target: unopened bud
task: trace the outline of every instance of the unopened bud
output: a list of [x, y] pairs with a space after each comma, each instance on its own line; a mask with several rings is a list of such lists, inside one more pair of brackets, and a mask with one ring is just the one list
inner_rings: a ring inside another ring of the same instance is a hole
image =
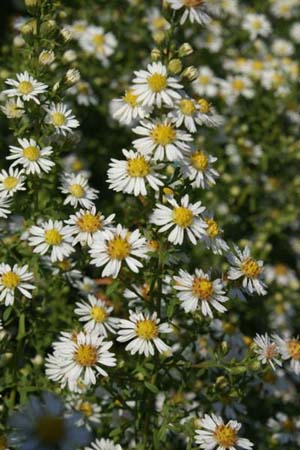
[[165, 32], [160, 30], [161, 31], [157, 31], [153, 33], [153, 37], [154, 41], [158, 44], [160, 44], [164, 41], [165, 37]]
[[40, 65], [41, 64], [46, 66], [52, 64], [55, 59], [55, 55], [53, 51], [51, 50], [44, 50], [40, 53], [39, 58]]
[[36, 34], [37, 26], [36, 20], [34, 19], [31, 20], [27, 22], [22, 26], [21, 31], [24, 35], [35, 34]]
[[177, 74], [181, 72], [182, 70], [182, 64], [180, 60], [181, 59], [172, 59], [168, 64], [168, 68], [169, 72], [173, 74]]
[[184, 57], [189, 55], [193, 53], [194, 50], [193, 49], [189, 43], [185, 43], [181, 45], [178, 51], [179, 58], [180, 57]]
[[76, 69], [69, 69], [66, 74], [65, 77], [66, 82], [70, 85], [72, 85], [76, 83], [80, 80], [80, 72]]
[[184, 70], [182, 74], [182, 76], [186, 78], [191, 81], [195, 80], [196, 79], [198, 74], [197, 70], [194, 66], [190, 66]]
[[64, 28], [61, 30], [61, 34], [65, 42], [67, 42], [72, 39], [72, 34], [69, 29]]
[[63, 60], [67, 62], [72, 62], [76, 60], [77, 56], [76, 52], [73, 50], [70, 50], [66, 51], [63, 55]]
[[159, 49], [155, 48], [151, 51], [151, 57], [152, 61], [157, 61], [161, 58], [161, 54]]
[[25, 5], [27, 8], [31, 8], [39, 5], [40, 4], [40, 0], [25, 0]]

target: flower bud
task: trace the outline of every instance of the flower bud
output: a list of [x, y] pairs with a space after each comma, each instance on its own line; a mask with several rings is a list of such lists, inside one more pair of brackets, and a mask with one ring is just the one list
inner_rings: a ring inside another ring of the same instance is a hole
[[159, 49], [155, 48], [151, 51], [151, 57], [152, 61], [157, 61], [161, 58], [161, 54]]
[[53, 51], [51, 50], [44, 50], [40, 53], [39, 58], [40, 65], [41, 64], [46, 66], [51, 64], [55, 59], [55, 55]]
[[73, 68], [68, 70], [65, 76], [65, 80], [67, 84], [72, 85], [76, 83], [80, 80], [80, 72], [76, 69]]
[[153, 38], [156, 43], [159, 44], [163, 42], [165, 38], [165, 32], [163, 31], [157, 31], [153, 33]]
[[194, 50], [193, 49], [189, 43], [185, 43], [181, 45], [178, 51], [179, 58], [180, 57], [184, 57], [189, 55], [193, 53]]
[[180, 60], [181, 59], [172, 59], [168, 64], [168, 68], [169, 72], [173, 74], [177, 74], [181, 72], [182, 70], [182, 64]]
[[194, 66], [190, 66], [184, 70], [182, 74], [182, 76], [186, 78], [191, 81], [195, 80], [197, 78], [197, 74], [198, 74], [197, 70]]
[[72, 34], [68, 29], [64, 28], [61, 31], [61, 36], [63, 37], [64, 41], [64, 42], [68, 42], [72, 38]]
[[66, 62], [72, 62], [76, 60], [77, 56], [76, 52], [73, 50], [67, 50], [63, 55], [63, 60]]
[[26, 35], [30, 35], [31, 34], [35, 35], [37, 30], [37, 23], [35, 19], [33, 19], [28, 21], [22, 26], [21, 30], [22, 34]]

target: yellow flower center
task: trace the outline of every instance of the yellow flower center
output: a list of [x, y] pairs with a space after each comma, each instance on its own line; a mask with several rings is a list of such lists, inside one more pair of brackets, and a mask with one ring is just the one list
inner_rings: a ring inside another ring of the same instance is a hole
[[40, 153], [40, 151], [38, 147], [34, 146], [30, 146], [23, 149], [23, 156], [29, 160], [31, 161], [35, 161], [39, 159]]
[[91, 404], [89, 402], [85, 401], [86, 402], [82, 402], [79, 407], [79, 411], [83, 413], [86, 417], [91, 417], [93, 413], [93, 409]]
[[99, 323], [101, 323], [105, 321], [107, 317], [107, 313], [104, 308], [98, 306], [94, 306], [91, 310], [91, 315], [94, 320]]
[[77, 172], [83, 169], [83, 165], [81, 161], [78, 159], [76, 159], [72, 164], [72, 169]]
[[199, 83], [203, 85], [207, 85], [209, 83], [210, 79], [211, 78], [207, 75], [200, 75], [198, 78]]
[[91, 345], [87, 344], [81, 344], [78, 348], [75, 354], [74, 358], [77, 363], [82, 366], [86, 367], [90, 367], [96, 364], [98, 357], [98, 353], [96, 348]]
[[105, 39], [104, 35], [102, 34], [97, 34], [95, 35], [94, 35], [92, 40], [95, 46], [96, 45], [98, 47], [102, 47], [104, 43]]
[[58, 127], [63, 126], [66, 122], [66, 118], [64, 114], [60, 112], [53, 112], [51, 116], [53, 124]]
[[143, 156], [139, 156], [136, 158], [132, 159], [128, 161], [127, 169], [128, 171], [128, 175], [132, 177], [146, 177], [150, 172], [150, 166]]
[[245, 84], [243, 80], [239, 79], [234, 79], [232, 82], [232, 88], [237, 91], [241, 91], [245, 88]]
[[3, 180], [3, 184], [5, 188], [5, 189], [10, 190], [14, 189], [17, 186], [18, 182], [18, 178], [13, 176], [8, 176]]
[[65, 429], [65, 423], [63, 418], [59, 417], [45, 416], [38, 419], [36, 427], [36, 432], [40, 440], [44, 446], [55, 446], [61, 442], [65, 435], [66, 430]]
[[147, 319], [137, 322], [136, 327], [136, 332], [139, 337], [146, 340], [150, 340], [154, 338], [158, 335], [158, 329], [154, 321]]
[[155, 73], [147, 78], [148, 85], [153, 92], [160, 92], [166, 88], [167, 86], [167, 80], [166, 76], [162, 75], [158, 73]]
[[223, 447], [227, 449], [235, 445], [237, 441], [237, 434], [235, 430], [233, 429], [228, 425], [219, 425], [214, 432], [214, 437], [219, 445], [219, 446]]
[[70, 193], [77, 198], [82, 198], [84, 196], [85, 192], [84, 188], [79, 184], [75, 184], [77, 183], [70, 185], [69, 188]]
[[207, 156], [206, 156], [204, 152], [199, 150], [199, 151], [194, 152], [190, 157], [191, 162], [194, 168], [199, 171], [204, 171], [207, 169], [209, 161]]
[[200, 6], [203, 2], [203, 0], [184, 0], [184, 5], [187, 7], [191, 7], [189, 8]]
[[124, 95], [123, 100], [133, 108], [133, 107], [137, 106], [138, 102], [137, 100], [138, 96], [132, 93], [132, 91], [128, 90], [126, 90]]
[[185, 115], [191, 116], [195, 112], [195, 108], [196, 109], [193, 101], [188, 99], [182, 99], [179, 106], [182, 113]]
[[151, 131], [150, 135], [156, 144], [159, 145], [165, 146], [172, 143], [175, 140], [176, 136], [176, 132], [171, 124], [159, 124]]
[[206, 230], [208, 235], [213, 238], [219, 235], [219, 230], [218, 225], [216, 221], [212, 219], [205, 219], [205, 223], [206, 222], [208, 226]]
[[98, 214], [96, 215], [95, 216], [89, 213], [86, 213], [80, 217], [77, 221], [76, 224], [80, 229], [81, 231], [90, 233], [94, 233], [102, 228], [102, 223], [100, 218]]
[[300, 358], [300, 341], [297, 340], [297, 339], [293, 339], [289, 341], [287, 345], [288, 345], [289, 355], [290, 353], [291, 358], [295, 360], [299, 360]]
[[65, 272], [70, 270], [72, 267], [71, 263], [69, 262], [71, 261], [69, 261], [65, 259], [66, 260], [60, 261], [59, 260], [56, 264], [58, 268]]
[[185, 207], [175, 207], [173, 211], [173, 219], [174, 223], [183, 228], [186, 228], [192, 225], [194, 217], [192, 211]]
[[46, 230], [44, 235], [45, 239], [45, 242], [49, 245], [59, 245], [62, 241], [62, 237], [58, 230], [57, 231], [54, 227], [53, 229]]
[[13, 289], [17, 287], [19, 285], [20, 281], [21, 280], [19, 275], [12, 271], [10, 271], [5, 273], [4, 273], [1, 278], [1, 282], [4, 287], [9, 289]]
[[18, 89], [21, 94], [25, 95], [30, 94], [33, 90], [33, 86], [31, 82], [27, 81], [23, 81], [19, 83]]
[[252, 63], [252, 68], [255, 70], [261, 71], [264, 67], [263, 62], [258, 60], [254, 60]]
[[255, 260], [249, 257], [243, 261], [241, 269], [242, 269], [242, 271], [247, 277], [252, 278], [256, 278], [260, 275], [261, 271], [261, 269], [258, 264]]
[[107, 250], [109, 255], [112, 259], [116, 259], [121, 260], [126, 258], [130, 253], [131, 247], [128, 241], [125, 239], [121, 237], [118, 236], [114, 238], [108, 243], [108, 247]]
[[152, 20], [152, 24], [154, 28], [159, 29], [164, 29], [168, 23], [164, 17], [160, 16], [161, 17], [157, 17]]
[[274, 269], [276, 274], [276, 275], [280, 276], [282, 275], [286, 275], [288, 272], [288, 267], [286, 265], [282, 264], [277, 264]]
[[211, 281], [204, 278], [195, 277], [193, 281], [192, 288], [193, 293], [200, 299], [208, 300], [211, 297], [213, 293], [213, 284]]
[[262, 22], [258, 19], [255, 19], [252, 23], [253, 29], [258, 31], [259, 30], [260, 30], [262, 26]]
[[204, 114], [206, 114], [208, 113], [210, 109], [210, 105], [208, 101], [206, 99], [202, 98], [198, 100], [198, 104], [200, 107], [200, 112]]

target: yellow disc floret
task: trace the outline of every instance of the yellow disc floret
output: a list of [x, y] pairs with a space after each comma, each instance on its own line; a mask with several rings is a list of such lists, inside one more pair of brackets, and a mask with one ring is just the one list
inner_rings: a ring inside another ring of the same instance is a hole
[[94, 233], [102, 228], [102, 223], [99, 214], [95, 215], [95, 216], [90, 213], [85, 213], [76, 221], [76, 225], [79, 227], [82, 232]]
[[85, 191], [83, 187], [79, 184], [76, 183], [71, 185], [70, 184], [69, 189], [70, 193], [77, 198], [81, 198], [85, 195]]
[[105, 321], [107, 317], [107, 313], [105, 309], [103, 307], [97, 306], [93, 306], [91, 310], [91, 315], [94, 320], [98, 323], [101, 323]]
[[113, 259], [122, 260], [126, 258], [130, 253], [131, 247], [127, 239], [125, 239], [119, 236], [118, 236], [114, 238], [108, 243], [108, 247], [107, 249], [109, 256]]
[[123, 100], [129, 105], [133, 108], [133, 107], [137, 106], [138, 102], [138, 96], [134, 94], [133, 93], [131, 90], [126, 90], [125, 93], [124, 97], [123, 95]]
[[244, 260], [241, 267], [242, 271], [247, 277], [252, 278], [257, 278], [260, 274], [261, 273], [261, 269], [258, 263], [253, 258], [249, 257]]
[[137, 322], [136, 328], [136, 332], [139, 337], [146, 340], [150, 340], [154, 338], [158, 335], [158, 329], [156, 324], [154, 321], [147, 319]]
[[129, 176], [134, 177], [146, 177], [150, 172], [150, 166], [149, 164], [143, 156], [138, 156], [137, 158], [131, 159], [128, 162], [127, 168], [128, 174]]
[[236, 431], [229, 426], [227, 425], [218, 425], [214, 432], [214, 437], [220, 447], [227, 449], [234, 446], [236, 444], [237, 440], [237, 435]]
[[86, 367], [90, 367], [96, 364], [98, 357], [98, 353], [96, 348], [89, 344], [81, 344], [78, 348], [75, 354], [74, 358], [77, 363], [82, 366]]
[[44, 238], [45, 236], [45, 242], [49, 245], [60, 245], [62, 241], [62, 237], [58, 230], [57, 231], [54, 227], [53, 229], [46, 230], [45, 233]]
[[20, 281], [21, 280], [19, 275], [12, 271], [7, 271], [9, 272], [4, 273], [1, 278], [1, 284], [6, 288], [10, 289], [14, 289], [19, 285]]
[[9, 191], [13, 189], [17, 186], [18, 182], [18, 178], [13, 176], [7, 176], [3, 181], [3, 185], [5, 189]]
[[181, 111], [184, 115], [192, 116], [196, 109], [193, 101], [189, 99], [182, 99], [180, 102], [179, 107]]
[[193, 212], [189, 209], [185, 207], [176, 207], [173, 211], [173, 219], [174, 223], [183, 228], [186, 228], [192, 225], [194, 218]]
[[300, 360], [300, 341], [299, 341], [296, 339], [292, 339], [287, 343], [289, 353], [292, 359], [296, 360]]
[[208, 166], [209, 162], [208, 158], [204, 152], [200, 150], [195, 152], [190, 156], [190, 159], [193, 167], [198, 171], [200, 171], [202, 172], [206, 170]]
[[192, 290], [195, 295], [200, 299], [208, 300], [212, 295], [213, 293], [213, 283], [209, 280], [204, 278], [196, 277], [193, 282], [192, 286]]
[[51, 118], [54, 125], [60, 127], [66, 124], [66, 118], [64, 114], [60, 112], [54, 112], [53, 114], [52, 112]]
[[159, 124], [155, 127], [154, 127], [150, 134], [156, 144], [159, 145], [165, 146], [169, 144], [173, 143], [176, 137], [176, 132], [172, 125], [170, 124]]
[[206, 231], [209, 236], [209, 237], [214, 238], [219, 235], [220, 232], [219, 229], [218, 225], [216, 221], [212, 219], [205, 219], [205, 223], [206, 222], [208, 226], [206, 229]]
[[154, 74], [148, 77], [147, 80], [148, 85], [151, 90], [156, 93], [160, 92], [166, 88], [167, 86], [167, 77], [163, 75], [158, 73], [154, 73]]
[[40, 153], [40, 149], [36, 146], [29, 146], [23, 149], [23, 156], [30, 161], [35, 161], [39, 159]]
[[30, 94], [33, 90], [33, 86], [31, 82], [27, 81], [23, 81], [19, 83], [18, 89], [21, 94], [26, 95]]
[[211, 106], [207, 100], [203, 98], [202, 98], [198, 100], [198, 104], [200, 108], [200, 112], [204, 114], [207, 114], [210, 110], [210, 106]]

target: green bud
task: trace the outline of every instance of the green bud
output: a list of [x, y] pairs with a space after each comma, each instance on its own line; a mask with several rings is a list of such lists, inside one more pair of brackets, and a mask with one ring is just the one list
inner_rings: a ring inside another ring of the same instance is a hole
[[181, 59], [172, 59], [168, 64], [168, 68], [169, 72], [173, 74], [177, 74], [181, 72], [182, 70], [182, 64], [180, 60]]
[[181, 45], [178, 51], [179, 58], [180, 57], [184, 57], [189, 55], [193, 53], [194, 50], [193, 49], [189, 43], [185, 43]]

